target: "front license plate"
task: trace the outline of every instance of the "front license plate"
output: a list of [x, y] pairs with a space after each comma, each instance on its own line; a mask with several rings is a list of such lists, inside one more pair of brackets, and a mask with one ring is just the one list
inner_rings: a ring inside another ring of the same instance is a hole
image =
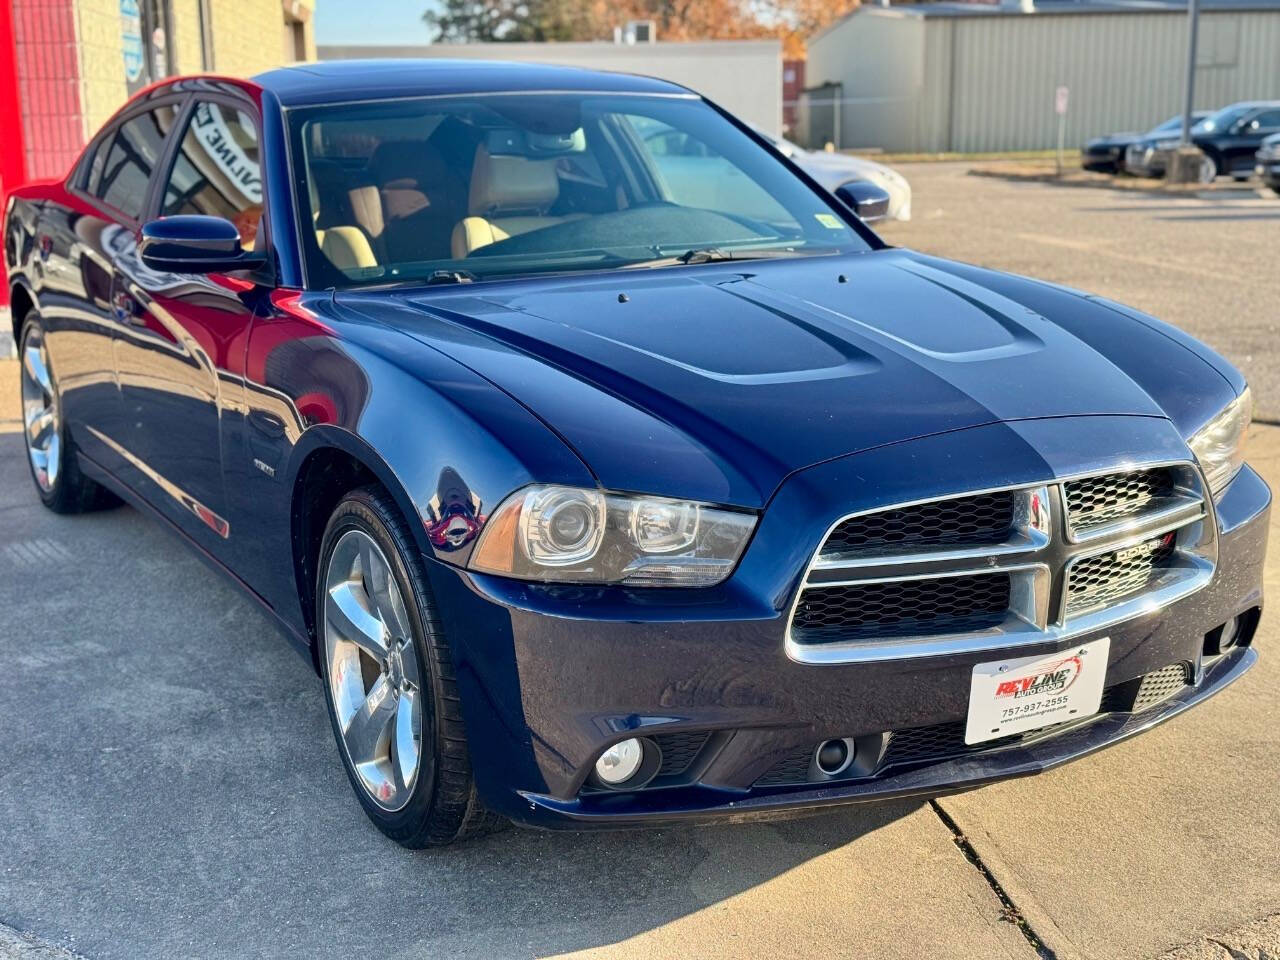
[[973, 667], [965, 743], [974, 744], [1092, 715], [1099, 710], [1108, 661], [1109, 638], [1105, 637], [1057, 653], [982, 663]]

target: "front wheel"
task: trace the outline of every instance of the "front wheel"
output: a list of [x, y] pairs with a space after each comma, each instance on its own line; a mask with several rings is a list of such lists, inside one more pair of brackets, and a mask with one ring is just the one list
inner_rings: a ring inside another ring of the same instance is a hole
[[449, 647], [436, 613], [422, 562], [397, 507], [380, 487], [365, 487], [349, 493], [334, 510], [323, 536], [317, 580], [317, 639], [329, 715], [347, 774], [367, 815], [385, 835], [409, 848], [445, 844], [484, 832], [503, 822], [483, 809], [476, 795]]

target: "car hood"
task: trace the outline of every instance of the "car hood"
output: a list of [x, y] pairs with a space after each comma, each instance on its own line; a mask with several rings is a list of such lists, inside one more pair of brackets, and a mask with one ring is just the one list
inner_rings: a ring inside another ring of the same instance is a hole
[[[763, 504], [788, 474], [818, 462], [909, 439], [1006, 420], [1093, 415], [1166, 416], [1158, 402], [1123, 368], [1068, 327], [1001, 293], [908, 251], [882, 250], [857, 255], [700, 266], [377, 293], [339, 294], [337, 304], [374, 316], [455, 357], [522, 402], [577, 452], [605, 486], [749, 505]], [[1061, 295], [1071, 312], [1096, 314], [1106, 309], [1073, 294]], [[1151, 347], [1195, 356], [1148, 331], [1159, 343]], [[1109, 328], [1135, 325], [1110, 311]], [[1124, 349], [1144, 348], [1130, 338]]]

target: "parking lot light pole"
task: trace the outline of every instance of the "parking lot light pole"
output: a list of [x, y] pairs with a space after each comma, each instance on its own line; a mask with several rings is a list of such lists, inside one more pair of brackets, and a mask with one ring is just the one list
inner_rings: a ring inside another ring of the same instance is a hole
[[1184, 109], [1181, 130], [1180, 145], [1184, 147], [1189, 146], [1193, 111], [1198, 32], [1199, 0], [1188, 0], [1188, 49]]

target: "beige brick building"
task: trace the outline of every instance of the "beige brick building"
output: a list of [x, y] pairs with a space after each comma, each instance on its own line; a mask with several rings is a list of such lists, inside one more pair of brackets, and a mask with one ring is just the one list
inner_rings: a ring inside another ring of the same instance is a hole
[[[315, 0], [173, 0], [161, 1], [148, 13], [148, 3], [138, 2], [144, 33], [162, 29], [168, 50], [154, 52], [154, 60], [163, 62], [165, 75], [208, 72], [244, 77], [278, 65], [315, 58], [313, 23]], [[122, 29], [122, 5], [121, 0], [73, 0], [81, 63], [80, 94], [85, 132], [90, 134], [126, 99], [130, 88], [123, 68], [125, 39]], [[161, 69], [154, 69], [147, 75], [156, 80]]]

